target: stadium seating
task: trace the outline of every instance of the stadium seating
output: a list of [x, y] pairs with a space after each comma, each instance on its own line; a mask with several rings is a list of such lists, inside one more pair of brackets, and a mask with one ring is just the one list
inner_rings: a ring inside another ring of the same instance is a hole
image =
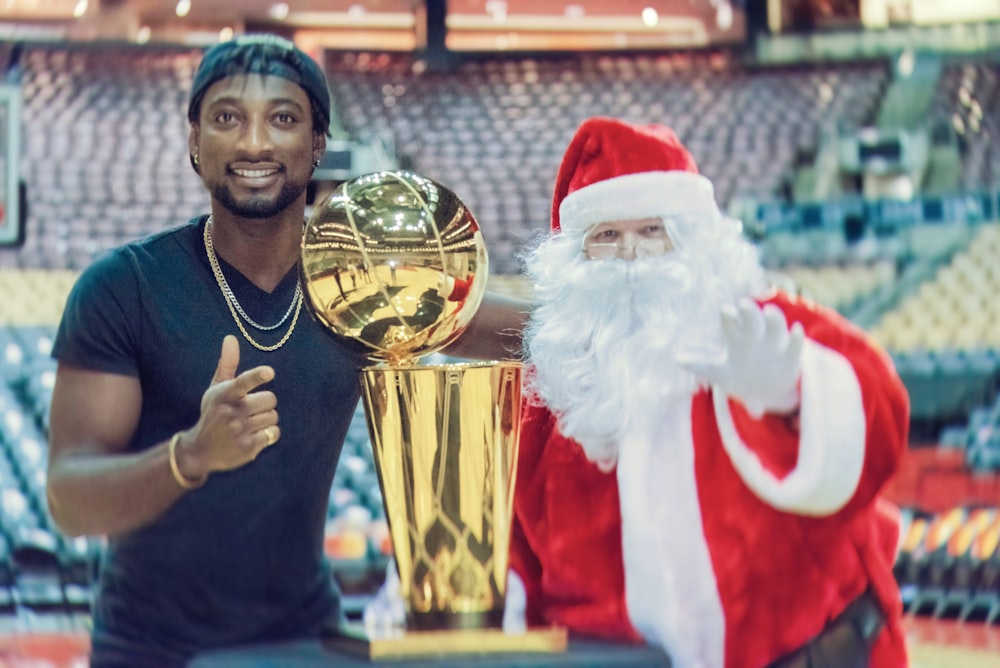
[[[611, 115], [634, 121], [658, 120], [674, 127], [713, 182], [724, 207], [745, 195], [782, 200], [798, 162], [833, 122], [857, 127], [874, 119], [891, 73], [882, 61], [755, 68], [723, 52], [612, 54], [583, 53], [465, 59], [454, 72], [427, 71], [412, 54], [329, 52], [325, 60], [342, 126], [353, 136], [386, 135], [412, 168], [453, 188], [474, 211], [483, 228], [491, 258], [491, 289], [527, 297], [531, 287], [518, 275], [518, 254], [549, 227], [551, 189], [562, 152], [578, 124], [589, 115]], [[23, 249], [0, 252], [0, 529], [0, 613], [50, 610], [85, 611], [101, 549], [101, 541], [64, 539], [53, 529], [44, 494], [48, 409], [55, 369], [48, 352], [66, 296], [80, 270], [107, 248], [178, 223], [207, 208], [207, 195], [187, 162], [186, 89], [200, 52], [186, 47], [38, 44], [18, 50], [25, 118], [22, 174], [28, 186], [28, 234]], [[1000, 471], [1000, 402], [997, 398], [1000, 339], [999, 225], [982, 225], [959, 252], [930, 261], [900, 254], [846, 262], [844, 248], [820, 237], [791, 239], [778, 268], [802, 293], [853, 318], [889, 349], [910, 391], [914, 418], [934, 423], [928, 440], [949, 438], [963, 465], [980, 472]], [[335, 558], [337, 578], [347, 593], [365, 593], [378, 584], [390, 547], [365, 421], [359, 408], [350, 427], [329, 500], [327, 551]], [[972, 547], [932, 566], [942, 544], [907, 553], [897, 576], [914, 587], [909, 604], [924, 614], [1000, 620], [995, 593], [998, 555], [985, 544], [997, 525], [963, 507], [952, 533], [971, 522], [979, 555], [971, 562]], [[963, 145], [961, 185], [970, 191], [998, 187], [997, 64], [990, 61], [956, 61], [944, 65], [932, 106], [932, 116], [957, 132]], [[969, 478], [948, 474], [935, 483], [960, 495], [971, 495]], [[909, 528], [932, 525], [944, 512], [911, 513]], [[358, 614], [360, 601], [350, 598], [349, 613]]]
[[44, 45], [23, 48], [20, 59], [24, 123], [22, 177], [28, 186], [28, 236], [20, 253], [0, 255], [5, 266], [54, 269], [81, 269], [104, 249], [174, 224], [204, 209], [208, 199], [187, 161], [186, 90], [200, 51], [166, 46], [163, 50], [122, 46]]
[[1000, 527], [1000, 511], [995, 507], [958, 507], [938, 513], [908, 513], [905, 517], [900, 540], [900, 555], [895, 565], [895, 572], [902, 589], [904, 605], [908, 612], [915, 615], [993, 623], [1000, 618], [1000, 553], [998, 546]]
[[991, 140], [999, 128], [996, 113], [999, 71], [995, 62], [968, 59], [945, 63], [932, 105], [929, 123], [939, 122], [952, 129], [959, 136], [963, 154], [961, 164], [961, 187], [973, 190], [985, 184], [996, 185], [1000, 176], [997, 166], [1000, 153], [996, 142]]
[[551, 189], [562, 153], [579, 123], [593, 115], [613, 116], [636, 122], [660, 121], [673, 127], [698, 160], [701, 171], [713, 180], [722, 205], [738, 194], [779, 195], [794, 166], [797, 151], [814, 144], [823, 126], [833, 118], [858, 125], [872, 118], [888, 76], [884, 64], [819, 65], [756, 71], [745, 67], [730, 56], [714, 53], [672, 53], [648, 55], [604, 55], [591, 53], [467, 61], [453, 73], [425, 72], [412, 55], [380, 53], [329, 53], [326, 64], [344, 126], [354, 135], [388, 134], [399, 152], [411, 158], [415, 169], [446, 184], [463, 198], [480, 219], [499, 274], [517, 273], [514, 255], [535, 235], [548, 229]]
[[783, 280], [788, 280], [801, 295], [806, 296], [819, 303], [844, 313], [848, 312], [863, 299], [877, 290], [896, 281], [896, 269], [893, 263], [883, 260], [867, 263], [785, 266], [774, 279], [780, 286]]

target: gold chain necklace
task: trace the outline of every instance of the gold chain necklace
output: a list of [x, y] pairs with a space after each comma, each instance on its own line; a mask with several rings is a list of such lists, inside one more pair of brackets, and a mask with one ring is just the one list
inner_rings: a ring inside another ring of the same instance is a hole
[[[240, 315], [243, 311], [239, 306], [235, 296], [229, 287], [218, 261], [214, 248], [211, 232], [212, 219], [210, 215], [204, 227], [204, 243], [207, 257], [218, 285], [223, 295], [230, 312], [244, 338], [257, 349], [266, 352], [276, 351], [287, 342], [295, 328], [300, 314], [302, 303], [301, 285], [297, 284], [296, 292], [293, 297], [294, 313], [292, 320], [286, 332], [278, 342], [269, 346], [263, 345], [253, 339], [243, 324]], [[279, 326], [287, 317], [287, 312], [285, 318], [274, 327]]]
[[[251, 318], [244, 310], [238, 301], [223, 273], [219, 272], [216, 276], [221, 281], [220, 286], [226, 297], [242, 319], [256, 329], [263, 331], [271, 331], [276, 329], [286, 322], [293, 311], [301, 294], [301, 285], [297, 282], [293, 297], [283, 317], [276, 323], [272, 325], [261, 325]], [[214, 249], [213, 238], [209, 231], [212, 221], [211, 215], [206, 223], [206, 230], [205, 239], [210, 259], [217, 258]]]
[[[216, 276], [221, 282], [220, 287], [225, 295], [242, 319], [256, 329], [263, 331], [271, 331], [276, 329], [286, 322], [293, 311], [301, 294], [301, 284], [297, 282], [293, 297], [283, 317], [276, 323], [272, 325], [261, 325], [251, 318], [244, 310], [238, 301], [223, 273], [219, 272]], [[209, 231], [212, 223], [212, 216], [208, 217], [205, 230], [205, 240], [207, 252], [211, 263], [212, 258], [217, 258], [214, 249], [213, 237]]]

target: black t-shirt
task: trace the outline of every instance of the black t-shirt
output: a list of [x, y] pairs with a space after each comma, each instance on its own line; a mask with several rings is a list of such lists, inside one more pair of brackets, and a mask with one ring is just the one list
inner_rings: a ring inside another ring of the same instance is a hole
[[[337, 597], [323, 554], [323, 537], [330, 487], [345, 435], [359, 398], [359, 370], [365, 361], [336, 340], [303, 308], [294, 333], [279, 350], [260, 352], [241, 336], [212, 273], [203, 244], [204, 217], [187, 224], [111, 251], [82, 273], [68, 300], [52, 353], [61, 363], [140, 378], [143, 396], [141, 416], [129, 449], [138, 452], [194, 425], [200, 416], [200, 401], [213, 376], [225, 334], [235, 334], [240, 342], [239, 372], [264, 363], [273, 366], [277, 375], [267, 386], [277, 397], [281, 439], [252, 463], [234, 471], [212, 474], [206, 485], [188, 493], [150, 526], [110, 538], [94, 609], [93, 664], [172, 665], [203, 649], [311, 635], [337, 610]], [[220, 259], [225, 276], [245, 311], [258, 323], [277, 323], [293, 298], [298, 273], [292, 270], [271, 294], [262, 291]], [[246, 326], [257, 341], [266, 346], [280, 340], [287, 326], [265, 333]]]

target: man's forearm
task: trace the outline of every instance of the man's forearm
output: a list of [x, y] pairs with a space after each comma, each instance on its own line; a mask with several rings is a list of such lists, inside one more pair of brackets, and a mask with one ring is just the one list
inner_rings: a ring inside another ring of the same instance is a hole
[[89, 535], [111, 535], [143, 527], [156, 519], [187, 491], [173, 478], [168, 457], [168, 441], [140, 453], [126, 454], [68, 453], [52, 464], [48, 473], [47, 496], [51, 515], [61, 531], [70, 536]]

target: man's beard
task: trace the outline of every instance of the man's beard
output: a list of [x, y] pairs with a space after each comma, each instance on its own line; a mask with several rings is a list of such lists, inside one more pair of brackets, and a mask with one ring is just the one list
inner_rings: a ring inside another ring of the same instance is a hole
[[262, 219], [275, 217], [285, 210], [300, 197], [305, 190], [307, 186], [286, 182], [276, 197], [264, 196], [253, 196], [242, 199], [236, 199], [226, 184], [218, 184], [212, 191], [213, 197], [226, 209], [237, 216], [252, 219]]
[[[536, 307], [525, 335], [525, 346], [533, 368], [528, 377], [528, 396], [544, 403], [557, 416], [561, 433], [579, 442], [590, 460], [607, 470], [615, 466], [619, 447], [629, 430], [656, 418], [670, 401], [688, 398], [699, 388], [697, 379], [674, 361], [680, 351], [716, 355], [722, 353], [721, 306], [747, 294], [747, 280], [724, 280], [719, 274], [717, 257], [677, 250], [663, 256], [626, 261], [618, 259], [597, 261], [585, 260], [579, 250], [579, 239], [560, 234], [541, 243], [527, 258], [527, 268], [535, 287]], [[734, 249], [734, 265], [728, 265], [733, 272], [745, 271], [755, 263], [745, 261], [746, 248]]]

